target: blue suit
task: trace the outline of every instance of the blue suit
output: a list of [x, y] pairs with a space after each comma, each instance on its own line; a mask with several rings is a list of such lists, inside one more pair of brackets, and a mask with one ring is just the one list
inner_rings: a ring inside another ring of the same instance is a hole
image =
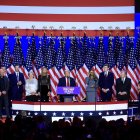
[[[112, 88], [112, 87], [114, 83], [114, 74], [112, 72], [108, 72], [108, 76], [105, 76], [104, 72], [102, 72], [101, 74], [100, 72], [99, 78], [99, 82], [98, 82], [100, 90], [100, 94], [102, 102], [103, 101], [111, 101], [112, 95], [112, 91], [113, 93]], [[105, 94], [102, 90], [102, 88], [107, 89], [108, 89], [110, 90], [106, 93]]]
[[24, 74], [23, 76], [23, 74], [19, 72], [19, 81], [23, 82], [21, 83], [23, 84], [18, 86], [17, 83], [18, 82], [17, 78], [16, 73], [10, 74], [9, 77], [10, 84], [9, 91], [11, 99], [12, 100], [18, 100], [18, 101], [22, 100], [22, 96], [25, 84]]

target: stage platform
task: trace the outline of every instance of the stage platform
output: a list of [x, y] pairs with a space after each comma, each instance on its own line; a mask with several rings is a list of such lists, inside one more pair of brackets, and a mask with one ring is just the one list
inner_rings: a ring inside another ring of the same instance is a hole
[[12, 101], [12, 113], [13, 119], [17, 114], [22, 113], [27, 116], [42, 115], [47, 117], [52, 117], [52, 120], [58, 120], [58, 118], [71, 117], [77, 116], [82, 118], [90, 116], [90, 117], [94, 116], [98, 116], [104, 118], [109, 121], [110, 120], [115, 120], [121, 118], [122, 118], [125, 120], [127, 120], [129, 110], [128, 112], [128, 103], [126, 102], [99, 102], [93, 103], [81, 102], [63, 103], [53, 103], [39, 102], [35, 102], [17, 101]]

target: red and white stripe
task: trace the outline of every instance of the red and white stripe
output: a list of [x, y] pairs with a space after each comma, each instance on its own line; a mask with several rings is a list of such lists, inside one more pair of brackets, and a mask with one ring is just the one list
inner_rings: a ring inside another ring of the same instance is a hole
[[137, 84], [138, 84], [137, 72], [137, 68], [136, 67], [133, 71], [132, 68], [128, 65], [127, 71], [127, 75], [131, 80], [131, 84], [132, 84], [131, 88], [131, 92], [130, 95], [132, 100], [137, 100], [138, 98]]
[[59, 29], [60, 26], [63, 26], [65, 30], [66, 29], [71, 30], [74, 25], [77, 29], [83, 29], [84, 25], [85, 27], [86, 25], [88, 30], [98, 30], [100, 26], [102, 26], [106, 29], [108, 29], [108, 26], [112, 26], [114, 28], [118, 26], [121, 29], [126, 29], [126, 27], [131, 27], [129, 28], [134, 29], [134, 15], [135, 11], [134, 4], [134, 0], [123, 0], [125, 1], [119, 0], [116, 1], [112, 0], [85, 0], [80, 0], [74, 1], [76, 0], [70, 0], [69, 2], [64, 0], [54, 1], [56, 0], [47, 1], [39, 0], [41, 1], [33, 0], [28, 1], [24, 0], [20, 1], [13, 0], [11, 1], [0, 1], [0, 25], [1, 27], [6, 26], [9, 28], [14, 28], [18, 26], [22, 29], [31, 29], [34, 24], [36, 29], [42, 29], [44, 25], [45, 26], [49, 27], [53, 25], [54, 29]]
[[[96, 63], [95, 69], [95, 73], [98, 79], [99, 79], [99, 76], [102, 71], [102, 69], [100, 69], [100, 68]], [[97, 94], [97, 100], [100, 100], [100, 89], [98, 87]]]
[[95, 73], [98, 79], [99, 79], [99, 76], [102, 71], [102, 69], [100, 69], [100, 68], [97, 64], [95, 67]]
[[7, 69], [7, 73], [10, 74], [14, 73], [15, 69], [13, 65], [12, 65]]
[[20, 67], [20, 72], [23, 73], [25, 79], [28, 79], [29, 78], [27, 69], [23, 66]]
[[51, 97], [53, 101], [57, 101], [57, 98], [53, 98], [56, 97], [57, 93], [56, 92], [57, 86], [59, 82], [59, 79], [63, 77], [64, 77], [64, 75], [65, 67], [64, 67], [59, 70], [55, 67], [54, 66], [53, 70], [50, 70], [51, 73], [49, 73], [54, 75], [51, 75], [51, 86], [52, 92], [51, 93]]
[[58, 79], [56, 78], [55, 71], [55, 67], [52, 67], [52, 68], [48, 70], [48, 74], [50, 75], [51, 89], [51, 99], [54, 99], [53, 101], [56, 101], [54, 98], [57, 96], [56, 92], [56, 88], [58, 83], [57, 82]]
[[82, 67], [78, 70], [76, 70], [76, 82], [78, 86], [79, 86], [81, 91], [80, 94], [79, 96], [78, 94], [78, 100], [80, 101], [86, 98], [86, 85], [85, 87], [86, 83], [85, 85], [85, 79], [87, 76], [89, 71], [85, 64], [84, 63], [83, 67]]
[[118, 73], [117, 68], [115, 65], [111, 70], [111, 71], [114, 75], [114, 84], [112, 88], [113, 88], [113, 94], [112, 99], [115, 100], [116, 98], [116, 87], [115, 89], [116, 85], [116, 79], [119, 78], [120, 74]]

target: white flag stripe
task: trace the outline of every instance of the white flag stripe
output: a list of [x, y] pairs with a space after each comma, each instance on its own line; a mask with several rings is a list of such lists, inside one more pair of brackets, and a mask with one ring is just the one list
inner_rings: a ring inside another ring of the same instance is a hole
[[63, 29], [71, 30], [73, 26], [75, 26], [77, 30], [78, 28], [79, 30], [82, 29], [83, 31], [83, 27], [86, 26], [88, 27], [87, 30], [99, 30], [100, 26], [103, 26], [105, 30], [109, 30], [108, 27], [108, 26], [112, 26], [113, 30], [114, 28], [115, 30], [116, 26], [120, 27], [120, 29], [127, 29], [125, 28], [129, 26], [132, 30], [133, 29], [135, 28], [134, 23], [134, 21], [130, 21], [116, 22], [48, 22], [50, 21], [44, 22], [27, 21], [14, 21], [0, 20], [0, 26], [2, 27], [7, 26], [5, 27], [15, 29], [16, 26], [19, 26], [20, 29], [32, 29], [32, 25], [34, 25], [36, 29], [42, 29], [44, 25], [48, 27], [53, 26], [55, 30], [56, 29], [60, 29], [60, 26], [62, 26], [65, 28]]
[[138, 79], [137, 78], [135, 74], [134, 73], [135, 70], [132, 70], [130, 66], [128, 66], [128, 71], [132, 74], [133, 78], [133, 81], [134, 79], [136, 83]]
[[75, 0], [77, 1], [73, 0], [70, 1], [62, 0], [57, 1], [55, 0], [46, 1], [42, 0], [29, 0], [31, 1], [24, 0], [20, 1], [14, 0], [6, 0], [8, 1], [1, 0], [0, 3], [0, 5], [11, 5], [15, 6], [13, 5], [20, 6], [18, 5], [23, 6], [63, 6], [63, 7], [67, 6], [71, 6], [75, 7], [76, 6], [81, 7], [86, 6], [88, 7], [93, 6], [97, 6], [95, 7], [100, 6], [131, 6], [135, 4], [134, 1], [135, 0], [122, 0], [124, 1], [120, 0], [115, 1], [113, 0], [85, 0], [87, 1], [83, 0]]
[[77, 73], [77, 76], [78, 82], [81, 86], [82, 89], [85, 89], [85, 82], [82, 80], [80, 75], [78, 71]]
[[60, 5], [60, 7], [42, 6], [0, 6], [0, 13], [20, 13], [27, 14], [25, 13], [30, 14], [28, 13], [33, 14], [134, 14], [135, 12], [135, 7], [133, 6], [122, 6], [106, 7], [108, 6], [104, 7], [61, 7]]
[[56, 77], [57, 80], [56, 81], [58, 82], [58, 78], [59, 78], [63, 77], [61, 76], [59, 70], [58, 72], [57, 68], [55, 68], [55, 72], [57, 79]]

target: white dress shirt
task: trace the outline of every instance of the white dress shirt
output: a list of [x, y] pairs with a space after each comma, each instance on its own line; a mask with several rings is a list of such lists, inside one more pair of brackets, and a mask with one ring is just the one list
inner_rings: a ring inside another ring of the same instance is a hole
[[34, 79], [27, 79], [26, 81], [25, 88], [26, 92], [26, 96], [28, 96], [32, 94], [30, 93], [37, 92], [38, 84], [38, 83], [37, 79], [33, 78]]

